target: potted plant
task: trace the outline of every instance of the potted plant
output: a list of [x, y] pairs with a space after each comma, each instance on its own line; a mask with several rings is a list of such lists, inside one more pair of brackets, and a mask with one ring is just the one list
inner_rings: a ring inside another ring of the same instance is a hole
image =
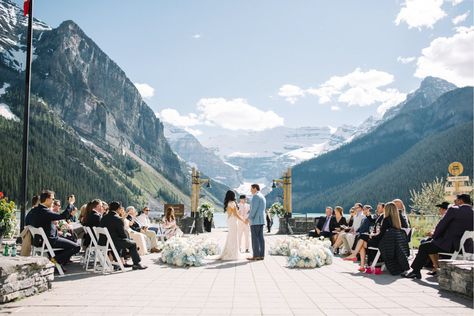
[[12, 238], [15, 231], [16, 225], [16, 217], [15, 213], [16, 209], [14, 201], [8, 201], [8, 198], [4, 197], [3, 192], [0, 192], [0, 241], [4, 238], [2, 237]]
[[199, 208], [199, 214], [204, 220], [204, 227], [206, 232], [211, 232], [212, 226], [213, 216], [214, 210], [215, 212], [213, 205], [208, 202], [204, 202]]

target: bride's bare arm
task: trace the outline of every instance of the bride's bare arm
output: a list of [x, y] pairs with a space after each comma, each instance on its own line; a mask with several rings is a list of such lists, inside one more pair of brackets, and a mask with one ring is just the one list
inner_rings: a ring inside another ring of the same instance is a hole
[[245, 221], [239, 214], [237, 210], [237, 208], [235, 204], [230, 208], [230, 209], [232, 213], [232, 215], [234, 215], [241, 221], [245, 223]]

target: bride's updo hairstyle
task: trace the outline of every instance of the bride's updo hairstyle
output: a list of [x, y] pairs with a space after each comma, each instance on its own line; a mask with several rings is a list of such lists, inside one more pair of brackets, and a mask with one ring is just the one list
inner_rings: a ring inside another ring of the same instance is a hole
[[234, 201], [235, 203], [236, 199], [236, 196], [234, 191], [228, 190], [226, 193], [224, 201], [224, 211], [225, 213], [229, 202]]

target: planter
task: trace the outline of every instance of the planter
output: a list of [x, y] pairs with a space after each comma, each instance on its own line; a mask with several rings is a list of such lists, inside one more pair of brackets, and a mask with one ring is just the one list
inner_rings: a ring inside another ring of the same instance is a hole
[[204, 218], [204, 223], [203, 221], [204, 229], [207, 232], [211, 232], [212, 228], [213, 221], [211, 217], [211, 220], [209, 220], [206, 218]]

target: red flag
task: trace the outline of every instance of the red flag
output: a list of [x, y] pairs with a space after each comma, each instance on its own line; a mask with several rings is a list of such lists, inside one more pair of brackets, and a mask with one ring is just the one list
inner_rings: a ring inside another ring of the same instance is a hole
[[24, 16], [27, 16], [29, 14], [29, 10], [30, 2], [29, 0], [24, 0]]

